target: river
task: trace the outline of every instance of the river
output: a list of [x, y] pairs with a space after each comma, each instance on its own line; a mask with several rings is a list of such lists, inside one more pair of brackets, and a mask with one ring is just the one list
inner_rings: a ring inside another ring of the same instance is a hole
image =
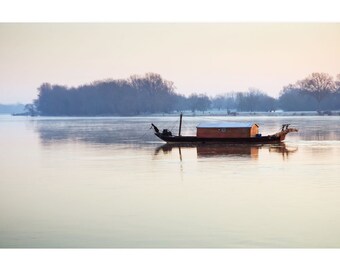
[[290, 133], [283, 144], [278, 145], [170, 147], [155, 137], [149, 127], [152, 122], [160, 128], [172, 128], [175, 133], [178, 128], [178, 117], [32, 117], [0, 116], [0, 247], [43, 247], [93, 247], [144, 248], [183, 247], [194, 248], [223, 247], [227, 248], [298, 247], [307, 248], [340, 247], [340, 116], [216, 117], [184, 117], [182, 134], [194, 134], [197, 123], [208, 121], [243, 121], [259, 123], [262, 135], [274, 133], [280, 130], [281, 125], [288, 123], [299, 129], [299, 133]]

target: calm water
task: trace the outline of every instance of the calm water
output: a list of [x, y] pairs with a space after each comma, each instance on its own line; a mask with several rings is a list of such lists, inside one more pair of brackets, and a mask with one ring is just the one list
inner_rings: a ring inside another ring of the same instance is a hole
[[[232, 146], [168, 147], [155, 137], [149, 128], [151, 121], [161, 129], [174, 127], [176, 133], [178, 117], [94, 118], [35, 118], [0, 116], [0, 247], [340, 247], [340, 116], [320, 117], [232, 117], [223, 119], [234, 121], [250, 121], [258, 123], [262, 134], [276, 133], [282, 124], [290, 123], [301, 130], [298, 134], [288, 134], [284, 145], [240, 147]], [[220, 121], [222, 117], [185, 117], [183, 125], [183, 134], [193, 134], [197, 123], [211, 120]]]

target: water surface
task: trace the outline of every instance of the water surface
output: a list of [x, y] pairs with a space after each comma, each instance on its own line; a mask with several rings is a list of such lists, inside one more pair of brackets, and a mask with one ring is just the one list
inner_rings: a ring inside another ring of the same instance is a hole
[[262, 135], [278, 132], [281, 124], [290, 123], [301, 131], [297, 134], [289, 134], [284, 144], [244, 146], [213, 146], [181, 147], [164, 145], [149, 129], [151, 121], [160, 128], [173, 128], [173, 132], [177, 133], [178, 117], [168, 117], [52, 118], [48, 117], [33, 118], [0, 116], [0, 247], [328, 247], [340, 247], [340, 120], [339, 116], [306, 117], [184, 117], [182, 134], [194, 134], [195, 127], [199, 122], [227, 120], [232, 121], [249, 121], [259, 123]]

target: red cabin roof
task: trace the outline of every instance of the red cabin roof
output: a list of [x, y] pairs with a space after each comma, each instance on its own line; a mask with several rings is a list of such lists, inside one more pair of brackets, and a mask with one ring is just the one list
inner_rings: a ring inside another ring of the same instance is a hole
[[208, 122], [206, 123], [201, 123], [196, 127], [199, 128], [250, 128], [254, 126], [255, 124], [258, 128], [258, 125], [253, 123], [245, 122]]

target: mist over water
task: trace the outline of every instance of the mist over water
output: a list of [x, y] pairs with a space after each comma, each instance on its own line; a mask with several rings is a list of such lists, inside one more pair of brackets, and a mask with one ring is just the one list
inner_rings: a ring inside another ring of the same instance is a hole
[[254, 122], [260, 124], [260, 133], [265, 135], [277, 132], [283, 124], [289, 123], [299, 129], [299, 133], [288, 134], [284, 144], [243, 146], [231, 145], [218, 146], [212, 145], [191, 147], [166, 145], [153, 135], [149, 127], [152, 122], [160, 128], [173, 128], [173, 133], [178, 132], [178, 117], [109, 117], [105, 118], [67, 117], [39, 117], [35, 118], [0, 116], [0, 247], [245, 247], [340, 247], [340, 128], [338, 116], [296, 117], [184, 117], [182, 135], [195, 135], [195, 127], [199, 122], [221, 120]]

